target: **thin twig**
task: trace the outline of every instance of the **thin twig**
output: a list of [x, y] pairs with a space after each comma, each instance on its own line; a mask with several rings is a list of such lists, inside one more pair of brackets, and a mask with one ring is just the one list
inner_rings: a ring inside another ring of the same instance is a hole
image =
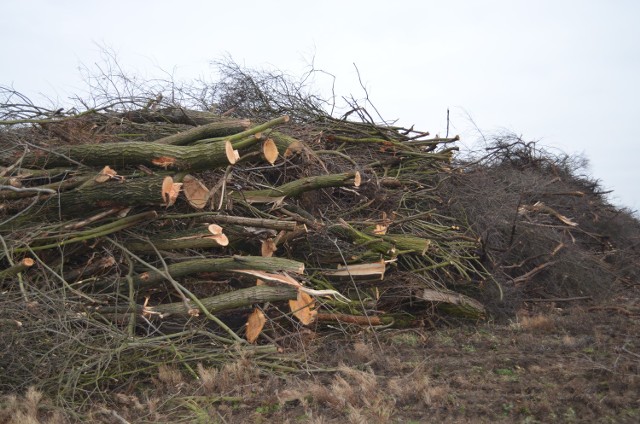
[[8, 190], [16, 192], [34, 192], [38, 193], [55, 194], [56, 192], [55, 190], [43, 188], [34, 188], [36, 187], [31, 188], [27, 187], [25, 188], [21, 188], [5, 185], [0, 185], [0, 190]]
[[640, 355], [630, 351], [624, 346], [620, 349], [627, 353], [638, 358], [640, 358]]
[[70, 286], [68, 282], [59, 274], [50, 267], [43, 261], [37, 255], [28, 245], [27, 247], [28, 251], [33, 255], [40, 264], [44, 267], [53, 275], [60, 280], [65, 288], [78, 296], [87, 300], [93, 304], [97, 304], [104, 303], [92, 298], [89, 296], [77, 290]]
[[539, 302], [537, 303], [548, 302], [567, 302], [585, 300], [589, 300], [593, 298], [590, 296], [580, 296], [580, 297], [558, 298], [536, 298], [524, 299], [523, 302], [530, 302], [534, 303]]
[[123, 252], [129, 268], [126, 278], [128, 284], [129, 294], [129, 301], [130, 317], [128, 325], [128, 333], [130, 338], [134, 338], [135, 334], [137, 305], [135, 301], [135, 291], [133, 279], [133, 274], [134, 268], [133, 263], [130, 256], [125, 252]]
[[128, 253], [132, 257], [145, 266], [163, 276], [177, 286], [179, 290], [188, 295], [191, 299], [205, 315], [208, 318], [213, 321], [224, 330], [237, 342], [242, 344], [246, 344], [245, 340], [241, 338], [232, 330], [218, 318], [211, 314], [208, 310], [196, 296], [174, 279], [167, 273], [150, 264], [124, 247], [124, 246], [112, 239], [108, 238], [109, 241], [123, 251]]

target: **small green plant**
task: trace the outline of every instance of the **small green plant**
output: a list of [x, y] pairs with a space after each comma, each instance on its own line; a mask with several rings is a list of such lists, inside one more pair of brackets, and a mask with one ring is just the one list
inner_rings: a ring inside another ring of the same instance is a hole
[[529, 408], [525, 406], [523, 406], [519, 408], [519, 412], [520, 414], [528, 416], [531, 415], [531, 412]]
[[277, 403], [273, 404], [272, 404], [260, 406], [256, 408], [255, 412], [259, 414], [264, 415], [270, 414], [276, 412], [280, 410], [280, 405]]
[[475, 365], [476, 366], [472, 366], [471, 369], [474, 373], [479, 374], [485, 374], [485, 370], [484, 367]]
[[566, 422], [577, 422], [577, 418], [575, 410], [573, 408], [569, 407], [566, 411], [564, 415]]
[[472, 345], [463, 345], [463, 351], [470, 353], [476, 352], [476, 348]]
[[411, 347], [415, 347], [419, 346], [420, 342], [419, 338], [416, 334], [410, 333], [400, 333], [394, 334], [391, 338], [391, 342], [396, 345]]
[[511, 403], [505, 403], [502, 405], [503, 415], [505, 415], [506, 416], [510, 414], [514, 407], [515, 406]]
[[513, 376], [515, 375], [515, 371], [511, 369], [506, 368], [502, 368], [500, 369], [496, 369], [494, 372], [499, 375], [504, 376]]

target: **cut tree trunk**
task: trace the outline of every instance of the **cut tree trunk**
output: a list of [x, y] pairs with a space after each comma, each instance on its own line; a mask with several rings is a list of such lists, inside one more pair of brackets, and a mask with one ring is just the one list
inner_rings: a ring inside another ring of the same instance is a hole
[[[222, 273], [237, 272], [249, 270], [254, 270], [270, 272], [277, 272], [300, 273], [304, 272], [304, 263], [282, 258], [271, 257], [247, 256], [235, 256], [231, 257], [210, 259], [196, 259], [172, 264], [167, 266], [168, 272], [173, 279], [195, 274], [207, 272], [212, 273]], [[161, 282], [166, 280], [166, 275], [162, 272], [153, 271], [141, 274], [133, 278], [134, 286], [140, 288], [147, 287], [151, 287]], [[122, 283], [125, 287], [127, 282], [123, 279]]]
[[205, 125], [211, 123], [221, 121], [220, 115], [212, 112], [189, 110], [177, 107], [170, 107], [156, 110], [143, 109], [126, 112], [116, 116], [119, 118], [123, 118], [136, 123], [149, 123], [153, 122], [192, 125]]
[[[52, 167], [67, 166], [80, 163], [91, 166], [108, 166], [117, 169], [127, 166], [145, 165], [151, 168], [162, 168], [176, 170], [205, 170], [229, 164], [225, 149], [225, 141], [221, 141], [195, 146], [176, 146], [164, 144], [141, 142], [132, 142], [97, 144], [73, 145], [58, 147], [51, 149], [40, 149], [27, 153], [22, 159], [22, 165], [28, 167]], [[0, 153], [0, 165], [8, 166], [20, 159], [24, 153], [22, 148]], [[233, 143], [233, 149], [245, 148], [257, 144], [260, 138], [252, 136]]]
[[[213, 314], [236, 309], [249, 307], [254, 304], [260, 303], [286, 301], [292, 299], [296, 299], [298, 292], [295, 287], [287, 286], [267, 286], [263, 285], [238, 290], [207, 298], [198, 299], [208, 311]], [[169, 316], [179, 316], [187, 318], [193, 315], [193, 310], [189, 311], [183, 302], [174, 302], [176, 303], [162, 304], [154, 306], [148, 306], [144, 307], [140, 305], [136, 305], [136, 312], [140, 314], [146, 314], [152, 316], [159, 316], [159, 318], [165, 318]], [[101, 307], [95, 308], [102, 314], [126, 314], [131, 312], [126, 304], [119, 307]], [[196, 305], [192, 303], [192, 308], [197, 309]]]
[[165, 201], [162, 196], [163, 178], [158, 176], [150, 176], [141, 178], [118, 181], [113, 180], [99, 184], [95, 184], [77, 188], [72, 191], [62, 193], [58, 196], [51, 197], [46, 204], [48, 210], [58, 212], [64, 215], [71, 215], [84, 214], [88, 211], [99, 209], [119, 208], [123, 207], [149, 205], [159, 206], [164, 205]]
[[357, 172], [347, 172], [349, 173], [334, 174], [308, 177], [287, 183], [273, 189], [253, 190], [237, 192], [236, 196], [244, 199], [248, 202], [261, 203], [275, 201], [272, 199], [283, 197], [294, 197], [299, 195], [304, 192], [325, 188], [354, 185], [358, 174]]
[[248, 129], [250, 125], [250, 121], [246, 118], [241, 120], [233, 120], [216, 122], [192, 128], [192, 129], [159, 139], [154, 141], [154, 143], [172, 145], [187, 145], [198, 140], [215, 137], [224, 137], [233, 135]]

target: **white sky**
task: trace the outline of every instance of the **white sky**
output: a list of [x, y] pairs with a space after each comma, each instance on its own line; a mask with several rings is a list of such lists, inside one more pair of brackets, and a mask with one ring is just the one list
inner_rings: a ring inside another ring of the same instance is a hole
[[228, 54], [237, 62], [256, 68], [274, 67], [300, 76], [310, 63], [337, 76], [337, 94], [362, 96], [353, 64], [357, 64], [371, 99], [385, 119], [400, 119], [399, 123], [436, 134], [446, 132], [446, 108], [451, 108], [452, 133], [461, 133], [463, 146], [472, 146], [479, 137], [468, 116], [486, 136], [500, 129], [509, 129], [529, 140], [541, 140], [541, 144], [571, 153], [584, 153], [591, 162], [591, 174], [602, 181], [605, 188], [615, 190], [611, 201], [636, 209], [640, 208], [640, 140], [640, 1], [606, 0], [527, 0], [319, 1], [190, 1], [147, 1], [3, 0], [0, 18], [0, 39], [4, 40], [0, 66], [0, 82], [34, 98], [39, 93], [62, 100], [85, 89], [78, 67], [99, 62], [102, 45], [114, 50], [124, 68], [144, 75], [158, 76], [160, 68], [184, 79], [211, 74], [210, 62]]

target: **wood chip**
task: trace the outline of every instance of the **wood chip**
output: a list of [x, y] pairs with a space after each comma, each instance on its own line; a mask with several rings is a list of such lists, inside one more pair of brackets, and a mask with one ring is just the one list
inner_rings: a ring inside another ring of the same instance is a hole
[[359, 187], [361, 184], [361, 174], [357, 171], [355, 172], [354, 181], [354, 185], [355, 187]]
[[266, 322], [266, 318], [262, 311], [256, 308], [249, 316], [247, 322], [246, 327], [246, 338], [249, 343], [255, 343], [264, 326]]
[[161, 167], [165, 169], [174, 165], [175, 165], [176, 159], [172, 157], [166, 157], [163, 156], [159, 157], [153, 158], [151, 162], [155, 165]]
[[309, 325], [314, 322], [316, 318], [318, 313], [316, 307], [315, 300], [308, 294], [299, 290], [297, 299], [293, 300], [289, 300], [289, 305], [292, 312], [297, 319], [304, 325]]

